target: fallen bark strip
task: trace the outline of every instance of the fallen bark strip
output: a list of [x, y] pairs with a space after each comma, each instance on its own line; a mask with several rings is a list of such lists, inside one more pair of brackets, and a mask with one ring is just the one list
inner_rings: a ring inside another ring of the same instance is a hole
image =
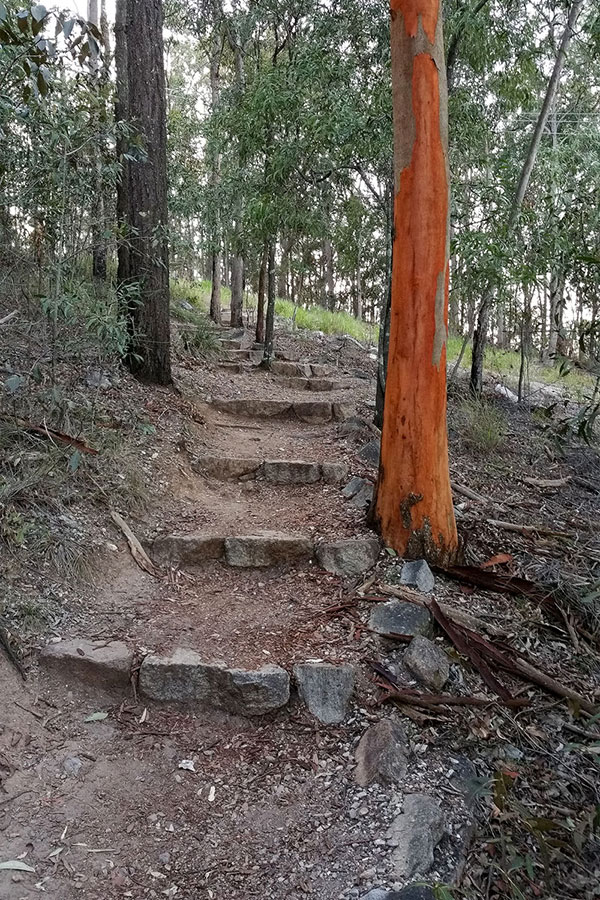
[[545, 488], [559, 488], [567, 485], [571, 479], [571, 475], [556, 479], [538, 479], [534, 477], [523, 476], [522, 479], [526, 484], [536, 487]]
[[[446, 694], [438, 694], [422, 693], [410, 688], [401, 687], [391, 672], [379, 663], [371, 660], [370, 665], [379, 677], [378, 686], [386, 690], [391, 697], [409, 705], [414, 705], [429, 708], [443, 705], [456, 706], [471, 706], [482, 707], [489, 706], [497, 702], [495, 699], [490, 699], [475, 697], [471, 695], [461, 696]], [[527, 699], [513, 698], [504, 704], [511, 707], [521, 707], [528, 704]]]
[[[463, 627], [453, 625], [448, 629], [444, 623], [444, 617], [435, 600], [430, 600], [430, 608], [435, 618], [450, 639], [461, 652], [465, 652], [462, 647], [466, 648], [466, 654], [476, 664], [471, 654], [475, 645], [479, 651], [479, 658], [487, 655], [486, 665], [492, 662], [496, 667], [539, 686], [551, 693], [574, 702], [587, 712], [593, 714], [597, 711], [596, 707], [580, 693], [564, 685], [532, 664], [517, 650], [507, 645], [496, 646], [480, 635]], [[458, 644], [453, 636], [462, 631], [462, 635], [458, 634]]]
[[550, 595], [550, 591], [544, 589], [536, 583], [527, 579], [509, 575], [505, 575], [485, 570], [472, 566], [450, 566], [448, 567], [434, 567], [439, 573], [453, 579], [501, 593], [507, 593], [515, 595], [523, 595], [540, 602], [545, 602]]
[[431, 599], [429, 606], [437, 622], [458, 650], [470, 659], [488, 687], [498, 695], [503, 701], [508, 702], [514, 699], [506, 686], [499, 681], [480, 649], [481, 645], [470, 639], [475, 633], [464, 627], [452, 622], [444, 613], [436, 601]]
[[117, 512], [111, 510], [110, 514], [113, 521], [119, 528], [125, 536], [129, 546], [131, 554], [134, 560], [141, 569], [154, 577], [158, 578], [162, 575], [145, 552], [138, 539], [124, 520]]

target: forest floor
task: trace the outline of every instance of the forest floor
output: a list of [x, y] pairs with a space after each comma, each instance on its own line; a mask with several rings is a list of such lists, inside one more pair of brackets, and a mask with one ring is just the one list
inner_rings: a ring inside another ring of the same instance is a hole
[[[459, 705], [409, 703], [406, 690], [430, 697], [403, 666], [404, 643], [384, 641], [368, 626], [371, 610], [394, 594], [393, 573], [399, 561], [384, 551], [369, 574], [344, 580], [310, 561], [258, 569], [231, 569], [215, 559], [198, 568], [181, 566], [152, 575], [137, 566], [109, 511], [117, 510], [147, 547], [166, 533], [248, 534], [264, 529], [297, 533], [315, 542], [369, 534], [365, 510], [342, 495], [343, 484], [274, 485], [261, 479], [222, 481], [198, 473], [198, 458], [249, 457], [347, 463], [350, 475], [374, 482], [377, 466], [362, 451], [377, 436], [372, 427], [375, 361], [369, 350], [344, 337], [290, 332], [281, 325], [276, 348], [290, 357], [329, 367], [339, 385], [329, 393], [291, 390], [275, 374], [221, 369], [219, 360], [194, 360], [176, 341], [175, 389], [145, 388], [113, 366], [97, 371], [90, 359], [61, 364], [55, 385], [10, 382], [3, 425], [2, 578], [4, 637], [27, 674], [24, 680], [6, 654], [0, 652], [0, 864], [11, 860], [31, 868], [0, 870], [0, 900], [26, 900], [43, 893], [58, 900], [122, 898], [358, 898], [377, 885], [399, 889], [413, 880], [434, 885], [438, 898], [600, 898], [600, 619], [600, 455], [581, 442], [555, 417], [497, 395], [491, 379], [485, 404], [472, 404], [459, 377], [448, 397], [451, 464], [458, 521], [469, 569], [459, 578], [437, 573], [433, 597], [474, 618], [481, 636], [513, 650], [555, 681], [556, 694], [512, 673], [499, 675], [500, 686], [523, 706], [505, 705], [464, 648], [437, 632], [451, 666], [446, 690]], [[134, 692], [111, 692], [101, 683], [66, 678], [37, 664], [37, 650], [72, 638], [125, 642], [138, 657], [182, 647], [245, 669], [315, 660], [356, 666], [355, 703], [343, 724], [323, 725], [293, 696], [290, 706], [264, 717], [245, 718], [203, 708], [153, 704]], [[443, 822], [429, 870], [399, 877], [390, 829], [411, 794], [427, 794], [439, 805]], [[353, 778], [356, 746], [366, 728], [386, 716], [406, 727], [408, 766], [400, 784], [360, 786]], [[218, 411], [212, 400], [250, 397], [302, 401], [326, 399], [348, 407], [349, 420], [310, 425], [293, 418], [255, 419]], [[32, 329], [16, 329], [4, 353], [6, 382], [33, 368]], [[394, 685], [370, 666], [373, 660], [395, 674], [405, 700], [394, 698]], [[32, 422], [78, 438], [77, 444], [31, 431]], [[584, 702], [559, 696], [564, 688], [583, 696]]]

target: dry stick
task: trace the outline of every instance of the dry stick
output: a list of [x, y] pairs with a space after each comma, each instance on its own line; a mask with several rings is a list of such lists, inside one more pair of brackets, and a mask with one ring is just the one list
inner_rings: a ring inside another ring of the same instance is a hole
[[18, 315], [18, 310], [13, 310], [12, 312], [0, 319], [0, 325], [2, 325], [6, 324]]
[[112, 520], [116, 524], [126, 537], [132, 557], [140, 568], [156, 578], [160, 577], [160, 572], [154, 565], [144, 550], [139, 541], [122, 517], [112, 509], [110, 513]]
[[476, 492], [465, 486], [454, 481], [451, 481], [451, 486], [452, 490], [476, 502], [491, 503], [491, 499], [484, 496]]
[[542, 535], [567, 538], [572, 535], [565, 532], [560, 532], [553, 530], [541, 525], [523, 525], [516, 523], [497, 520], [492, 519], [488, 519], [487, 522], [494, 527], [528, 536]]
[[[593, 715], [597, 712], [597, 707], [576, 691], [569, 688], [561, 684], [553, 678], [535, 667], [525, 660], [519, 658], [514, 660], [514, 671], [551, 693], [574, 702], [587, 712]], [[508, 667], [506, 671], [511, 671]]]

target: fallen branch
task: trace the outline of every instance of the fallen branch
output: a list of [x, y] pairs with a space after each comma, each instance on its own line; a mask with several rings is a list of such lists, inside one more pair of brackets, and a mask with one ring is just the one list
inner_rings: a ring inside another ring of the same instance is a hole
[[16, 423], [25, 431], [41, 435], [47, 438], [73, 447], [83, 453], [94, 455], [98, 455], [98, 450], [90, 447], [80, 440], [64, 433], [52, 429], [45, 425], [39, 426], [21, 419], [17, 419]]
[[453, 491], [466, 497], [474, 501], [484, 503], [488, 503], [492, 502], [490, 499], [457, 482], [451, 481], [451, 487]]
[[540, 535], [556, 537], [567, 538], [571, 536], [569, 533], [556, 531], [540, 525], [523, 525], [516, 523], [492, 519], [488, 519], [487, 522], [491, 526], [515, 533], [519, 533], [525, 536], [535, 536]]
[[529, 485], [542, 488], [559, 488], [567, 485], [571, 479], [569, 475], [562, 478], [554, 479], [540, 479], [532, 477], [523, 476], [522, 480]]
[[464, 627], [452, 622], [443, 612], [436, 601], [432, 599], [429, 605], [436, 621], [459, 651], [469, 658], [487, 686], [493, 691], [505, 702], [509, 702], [514, 699], [508, 689], [497, 678], [483, 654], [479, 643], [471, 639], [475, 633]]
[[19, 311], [15, 309], [10, 313], [0, 319], [0, 325], [2, 325], [6, 324], [17, 316], [18, 312]]
[[125, 536], [128, 543], [131, 554], [134, 560], [140, 568], [152, 576], [157, 578], [162, 575], [147, 555], [139, 541], [122, 517], [116, 512], [111, 510], [110, 514], [113, 521], [119, 528]]

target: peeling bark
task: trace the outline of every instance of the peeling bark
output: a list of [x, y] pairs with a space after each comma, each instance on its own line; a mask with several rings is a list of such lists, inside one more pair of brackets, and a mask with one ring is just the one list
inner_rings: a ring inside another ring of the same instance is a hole
[[456, 557], [458, 543], [449, 478], [446, 421], [446, 358], [449, 256], [449, 183], [447, 157], [447, 104], [440, 0], [391, 0], [392, 77], [394, 103], [395, 199], [390, 334], [380, 468], [373, 516], [386, 542], [404, 557], [424, 557], [435, 563], [444, 563]]

